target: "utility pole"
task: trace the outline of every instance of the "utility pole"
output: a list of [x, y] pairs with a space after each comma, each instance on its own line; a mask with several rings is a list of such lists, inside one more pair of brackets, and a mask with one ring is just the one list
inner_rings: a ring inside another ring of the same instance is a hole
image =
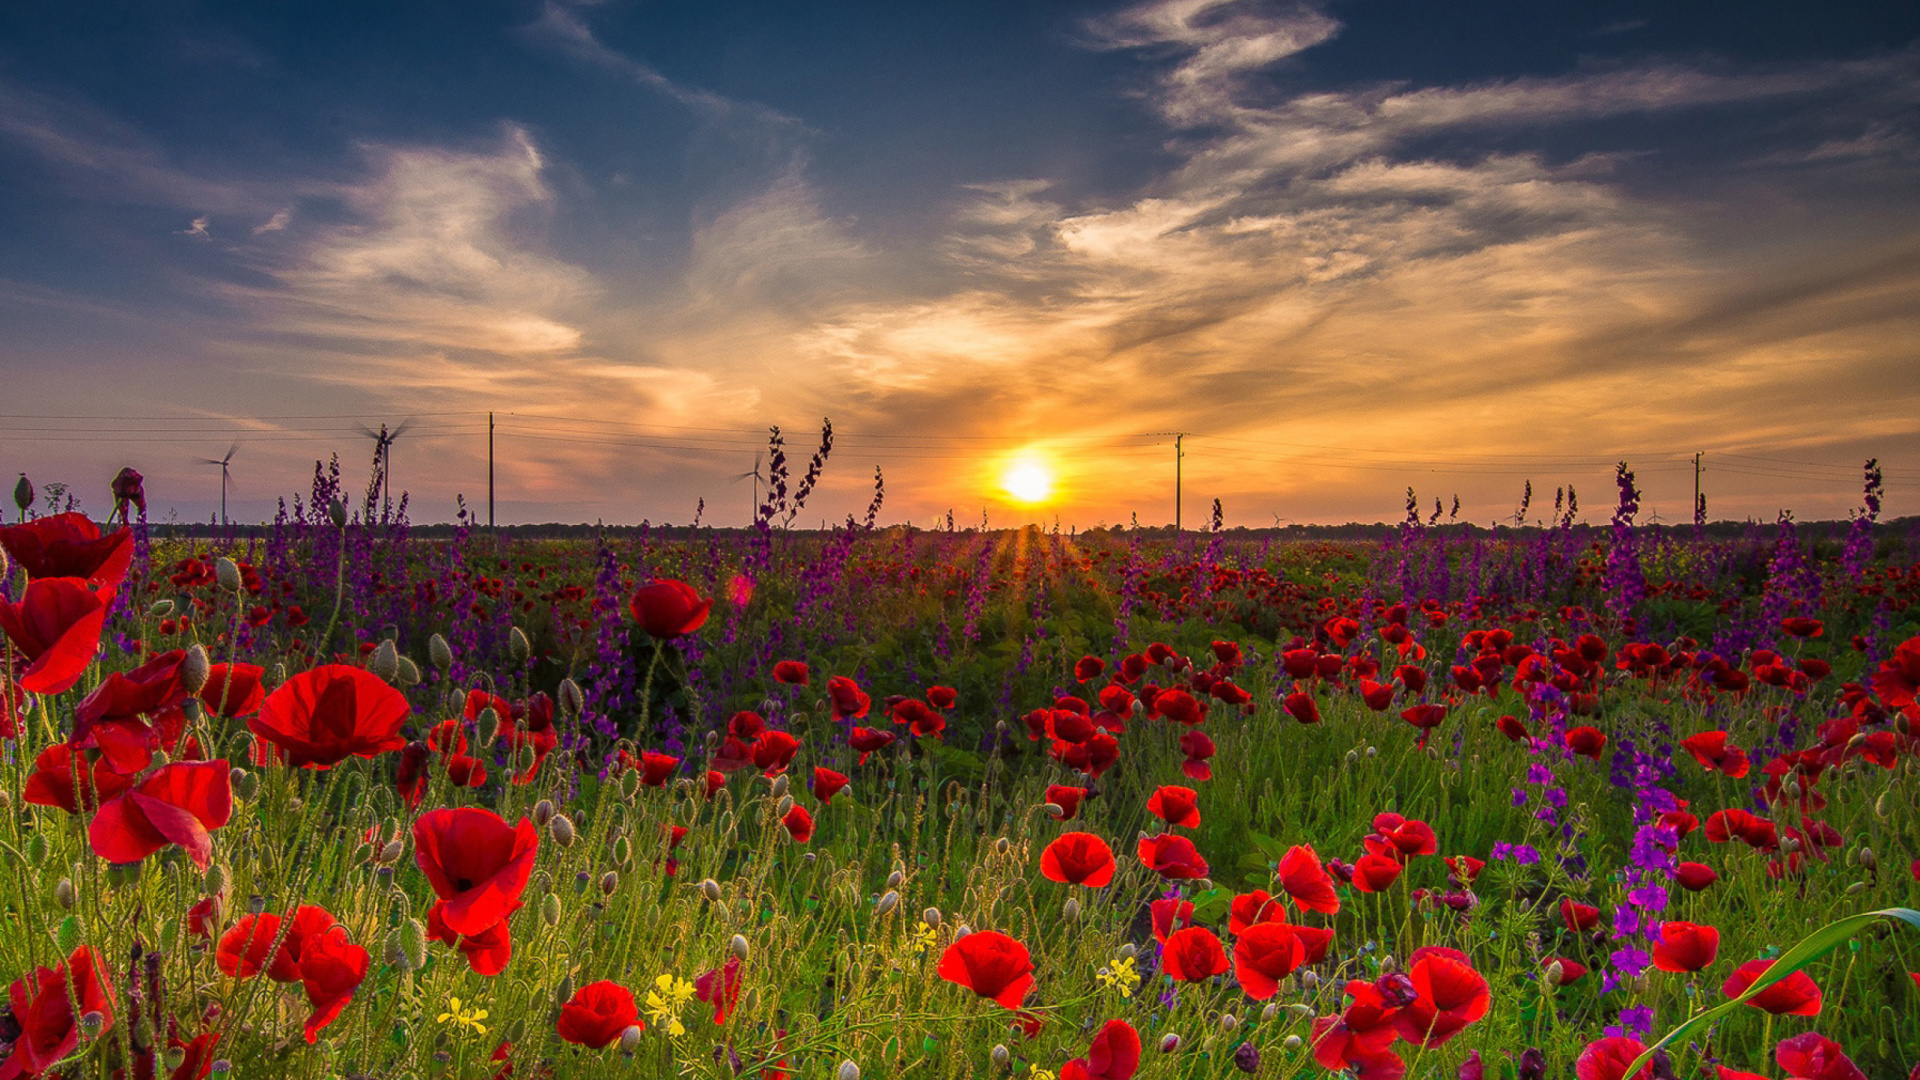
[[1701, 508], [1701, 492], [1700, 481], [1703, 452], [1696, 452], [1693, 458], [1694, 473], [1693, 488], [1693, 503], [1695, 520], [1697, 524], [1704, 524]]
[[489, 520], [489, 529], [495, 528], [494, 469], [494, 415], [491, 410], [488, 415], [488, 490]]
[[1179, 433], [1175, 435], [1176, 455], [1176, 512], [1175, 527], [1176, 533], [1180, 532], [1182, 527], [1182, 465], [1184, 454], [1182, 443], [1185, 433]]

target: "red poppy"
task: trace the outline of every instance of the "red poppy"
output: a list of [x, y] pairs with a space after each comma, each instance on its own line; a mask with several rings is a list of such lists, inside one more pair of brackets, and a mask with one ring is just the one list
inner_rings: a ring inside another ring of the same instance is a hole
[[1385, 891], [1397, 880], [1403, 868], [1402, 863], [1391, 857], [1370, 851], [1359, 858], [1353, 869], [1352, 885], [1360, 891], [1372, 893]]
[[1050, 785], [1046, 791], [1046, 802], [1059, 807], [1062, 812], [1054, 817], [1058, 820], [1070, 820], [1075, 817], [1080, 803], [1087, 793], [1087, 788], [1064, 785]]
[[1219, 939], [1209, 928], [1194, 926], [1171, 933], [1164, 944], [1161, 960], [1162, 971], [1177, 981], [1199, 982], [1228, 971], [1229, 961]]
[[368, 971], [369, 955], [366, 949], [350, 941], [346, 929], [336, 925], [306, 940], [300, 949], [299, 976], [311, 1010], [303, 1025], [305, 1039], [308, 1044], [316, 1043], [319, 1032], [333, 1022], [352, 998], [355, 990], [364, 980]]
[[1588, 726], [1582, 726], [1567, 731], [1564, 736], [1567, 747], [1575, 753], [1597, 760], [1601, 755], [1607, 741], [1606, 736], [1596, 728]]
[[935, 686], [928, 688], [926, 695], [927, 702], [940, 709], [951, 709], [957, 703], [957, 691], [949, 687]]
[[231, 815], [232, 801], [228, 762], [218, 760], [206, 762], [174, 762], [160, 768], [139, 784], [102, 803], [89, 824], [89, 842], [96, 854], [113, 863], [135, 863], [166, 846], [180, 845], [200, 870], [207, 869], [212, 851], [211, 830], [223, 827]]
[[634, 996], [626, 987], [609, 980], [602, 980], [579, 988], [561, 1008], [556, 1023], [556, 1031], [564, 1041], [597, 1049], [605, 1047], [617, 1041], [630, 1026], [644, 1028]]
[[1104, 672], [1106, 665], [1104, 660], [1090, 655], [1086, 655], [1076, 662], [1074, 670], [1077, 682], [1084, 684]]
[[1184, 690], [1172, 689], [1155, 696], [1152, 705], [1153, 714], [1167, 720], [1187, 726], [1197, 725], [1206, 719], [1205, 705]]
[[22, 788], [22, 797], [27, 803], [58, 807], [70, 814], [96, 809], [102, 799], [110, 799], [131, 786], [133, 777], [114, 771], [103, 756], [81, 775], [84, 781], [77, 792], [73, 764], [76, 759], [84, 763], [87, 757], [65, 744], [56, 744], [41, 750], [34, 761], [34, 770]]
[[446, 924], [445, 915], [448, 905], [446, 901], [438, 901], [429, 909], [427, 921], [427, 935], [430, 940], [437, 941], [459, 950], [475, 973], [490, 977], [502, 971], [511, 959], [512, 949], [509, 919], [505, 918], [476, 934], [460, 935]]
[[1249, 893], [1236, 895], [1229, 904], [1228, 914], [1229, 920], [1228, 933], [1239, 934], [1248, 927], [1263, 922], [1286, 922], [1286, 912], [1283, 904], [1263, 889], [1256, 889]]
[[943, 954], [937, 971], [941, 978], [966, 988], [1009, 1009], [1019, 1009], [1027, 993], [1034, 984], [1032, 957], [1023, 944], [1007, 935], [994, 931], [977, 931], [960, 938], [948, 947]]
[[1197, 792], [1188, 787], [1167, 785], [1161, 787], [1150, 797], [1147, 808], [1152, 813], [1173, 827], [1198, 828], [1202, 819], [1197, 808]]
[[1151, 902], [1149, 906], [1151, 928], [1156, 940], [1164, 944], [1168, 936], [1181, 924], [1192, 925], [1195, 906], [1192, 902], [1173, 898], [1162, 898]]
[[[1627, 1080], [1627, 1068], [1647, 1049], [1638, 1039], [1621, 1036], [1609, 1036], [1587, 1044], [1575, 1063], [1576, 1080]], [[1649, 1064], [1633, 1074], [1632, 1080], [1653, 1080], [1652, 1068]]]
[[750, 747], [750, 756], [755, 767], [762, 769], [765, 776], [774, 777], [785, 771], [796, 756], [800, 741], [787, 731], [769, 730], [760, 734]]
[[824, 805], [829, 805], [833, 796], [848, 786], [851, 778], [834, 770], [823, 767], [814, 767], [811, 789], [814, 796]]
[[1360, 689], [1363, 701], [1369, 709], [1375, 712], [1382, 712], [1390, 706], [1396, 688], [1392, 683], [1382, 684], [1370, 678], [1361, 678]]
[[[1747, 1000], [1747, 1004], [1776, 1015], [1818, 1015], [1822, 1004], [1822, 993], [1814, 980], [1803, 971], [1796, 971]], [[1774, 961], [1762, 958], [1749, 961], [1741, 966], [1723, 983], [1722, 991], [1727, 998], [1739, 997], [1773, 966]]]
[[641, 757], [641, 785], [651, 787], [664, 787], [680, 766], [680, 759], [673, 756], [650, 751], [643, 751]]
[[741, 961], [736, 955], [728, 958], [722, 967], [710, 970], [695, 978], [696, 999], [713, 1005], [715, 1025], [721, 1025], [736, 1006], [742, 988]]
[[1576, 982], [1588, 972], [1587, 966], [1572, 958], [1561, 956], [1554, 956], [1547, 959], [1543, 964], [1543, 969], [1550, 973], [1552, 968], [1556, 964], [1560, 966], [1560, 972], [1555, 985], [1566, 986]]
[[73, 1053], [80, 1045], [79, 1019], [93, 1012], [103, 1016], [102, 1033], [112, 1026], [114, 1000], [107, 974], [88, 945], [76, 947], [65, 962], [53, 967], [36, 967], [26, 976], [9, 984], [8, 995], [12, 1019], [20, 1031], [12, 1040], [11, 1053], [0, 1066], [0, 1078], [42, 1076]]
[[1095, 834], [1084, 832], [1068, 832], [1055, 839], [1043, 851], [1041, 862], [1041, 875], [1055, 882], [1084, 885], [1094, 888], [1103, 887], [1112, 880], [1116, 867], [1114, 855], [1107, 842]]
[[29, 582], [17, 603], [0, 597], [0, 629], [25, 661], [16, 682], [23, 691], [56, 695], [74, 686], [96, 654], [107, 611], [106, 602], [78, 578], [36, 578]]
[[1255, 1001], [1264, 1001], [1274, 996], [1279, 990], [1278, 980], [1283, 979], [1306, 961], [1306, 950], [1294, 928], [1282, 922], [1257, 922], [1238, 933], [1234, 949], [1235, 975], [1243, 990]]
[[1415, 1000], [1401, 1007], [1396, 1016], [1396, 1023], [1405, 1041], [1428, 1048], [1441, 1046], [1470, 1024], [1484, 1017], [1490, 1006], [1489, 988], [1484, 978], [1470, 965], [1464, 953], [1444, 947], [1426, 946], [1411, 953], [1408, 974], [1416, 995]]
[[248, 728], [296, 767], [327, 769], [350, 756], [371, 757], [402, 748], [406, 741], [398, 732], [412, 711], [402, 693], [366, 670], [342, 664], [328, 664], [295, 675], [263, 700], [258, 714], [248, 719]]
[[1208, 761], [1216, 752], [1215, 744], [1205, 733], [1197, 730], [1190, 730], [1182, 734], [1178, 744], [1186, 759], [1182, 766], [1182, 773], [1189, 778], [1198, 781], [1208, 781], [1211, 777], [1211, 770]]
[[111, 600], [127, 574], [133, 553], [132, 530], [123, 528], [105, 535], [84, 513], [68, 512], [10, 526], [0, 526], [0, 546], [32, 579], [69, 577], [83, 580], [106, 600]]
[[1138, 1032], [1124, 1020], [1110, 1020], [1094, 1035], [1087, 1057], [1071, 1059], [1062, 1068], [1059, 1080], [1130, 1080], [1138, 1069], [1142, 1048]]
[[416, 741], [407, 744], [402, 748], [396, 768], [395, 786], [403, 801], [410, 808], [417, 807], [427, 791], [430, 779], [427, 767], [431, 759], [431, 752], [427, 743]]
[[1514, 742], [1523, 742], [1530, 736], [1525, 724], [1509, 714], [1501, 717], [1496, 726], [1500, 732]]
[[833, 719], [837, 721], [848, 718], [865, 718], [869, 712], [871, 699], [852, 679], [842, 676], [833, 676], [828, 680], [827, 689], [832, 708]]
[[1387, 1005], [1381, 991], [1372, 983], [1360, 979], [1347, 982], [1346, 993], [1354, 999], [1337, 1016], [1321, 1016], [1314, 1021], [1311, 1030], [1314, 1059], [1326, 1069], [1337, 1072], [1354, 1069], [1363, 1077], [1395, 1080], [1404, 1075], [1405, 1063], [1389, 1048], [1399, 1035], [1394, 1020], [1397, 1009]]
[[507, 919], [518, 907], [537, 855], [538, 835], [533, 823], [523, 817], [517, 826], [509, 826], [497, 814], [481, 808], [442, 808], [423, 815], [413, 826], [416, 861], [445, 907], [441, 917], [452, 931], [463, 936], [479, 935]]
[[1139, 860], [1150, 869], [1167, 879], [1193, 879], [1207, 876], [1209, 869], [1207, 862], [1199, 854], [1192, 841], [1182, 836], [1165, 834], [1140, 839], [1137, 851]]
[[688, 583], [671, 579], [656, 579], [635, 591], [628, 608], [635, 620], [648, 635], [657, 639], [670, 639], [694, 633], [706, 622], [713, 604], [712, 598], [703, 599]]
[[1681, 746], [1688, 751], [1702, 767], [1710, 771], [1718, 771], [1733, 779], [1744, 778], [1749, 772], [1749, 759], [1743, 750], [1728, 743], [1727, 732], [1716, 730], [1697, 734], [1682, 740]]
[[795, 803], [782, 818], [782, 823], [794, 841], [805, 844], [812, 838], [815, 828], [812, 816], [805, 808]]
[[1486, 865], [1484, 861], [1473, 856], [1448, 856], [1445, 860], [1452, 877], [1463, 885], [1475, 881]]
[[[500, 738], [509, 751], [511, 761], [520, 763], [522, 767], [510, 777], [515, 786], [530, 784], [546, 758], [558, 745], [558, 736], [549, 721], [545, 727], [537, 728], [516, 724], [511, 728], [501, 731]], [[530, 763], [517, 752], [526, 747], [531, 747], [534, 753]]]
[[1340, 909], [1340, 902], [1332, 881], [1312, 848], [1305, 845], [1295, 845], [1288, 850], [1279, 861], [1277, 875], [1280, 885], [1287, 894], [1301, 909], [1335, 915]]
[[1321, 716], [1314, 698], [1303, 691], [1295, 690], [1287, 696], [1284, 703], [1285, 710], [1301, 724], [1316, 724], [1320, 722]]
[[234, 663], [211, 665], [207, 681], [197, 694], [210, 714], [229, 719], [245, 716], [258, 710], [263, 700], [263, 668], [253, 664]]
[[1563, 923], [1568, 930], [1578, 932], [1590, 931], [1597, 926], [1600, 918], [1600, 910], [1596, 907], [1577, 902], [1568, 897], [1563, 897], [1559, 909]]
[[810, 685], [810, 671], [808, 665], [801, 661], [789, 660], [777, 661], [772, 672], [775, 680], [783, 684], [805, 686]]
[[1821, 620], [1804, 617], [1789, 617], [1782, 620], [1780, 625], [1782, 630], [1794, 637], [1805, 638], [1820, 637], [1823, 633], [1823, 624]]
[[1372, 823], [1377, 839], [1392, 850], [1382, 850], [1383, 854], [1396, 855], [1401, 858], [1437, 853], [1437, 836], [1429, 824], [1417, 819], [1408, 819], [1396, 813], [1377, 814]]
[[1675, 876], [1678, 883], [1689, 891], [1696, 892], [1704, 890], [1718, 880], [1719, 876], [1713, 868], [1703, 863], [1695, 862], [1681, 862], [1676, 868]]
[[860, 754], [858, 763], [864, 765], [872, 753], [885, 748], [894, 742], [896, 737], [892, 732], [861, 727], [854, 727], [849, 736], [849, 745]]
[[1775, 1050], [1776, 1061], [1792, 1080], [1867, 1080], [1866, 1074], [1848, 1057], [1837, 1043], [1816, 1032], [1808, 1032], [1780, 1041]]
[[1717, 956], [1720, 935], [1716, 928], [1683, 921], [1669, 921], [1660, 925], [1660, 940], [1653, 944], [1652, 955], [1654, 966], [1663, 971], [1679, 973], [1697, 972], [1711, 965]]

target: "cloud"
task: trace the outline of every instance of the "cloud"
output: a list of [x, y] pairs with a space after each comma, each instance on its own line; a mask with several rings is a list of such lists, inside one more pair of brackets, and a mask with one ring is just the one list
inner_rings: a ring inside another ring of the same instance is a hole
[[251, 230], [251, 235], [258, 236], [268, 233], [284, 230], [291, 222], [293, 216], [291, 208], [284, 208], [277, 211], [266, 221]]
[[208, 240], [212, 238], [208, 227], [211, 220], [204, 215], [193, 219], [188, 229], [176, 231], [175, 235], [181, 235], [198, 240]]

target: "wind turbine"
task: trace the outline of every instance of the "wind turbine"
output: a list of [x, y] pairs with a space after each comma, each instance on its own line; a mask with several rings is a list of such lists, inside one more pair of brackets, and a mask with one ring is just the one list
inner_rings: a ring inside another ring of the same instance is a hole
[[767, 479], [761, 474], [761, 455], [756, 452], [754, 466], [751, 471], [736, 475], [733, 479], [733, 483], [750, 478], [754, 481], [753, 488], [753, 509], [752, 520], [757, 521], [760, 508], [758, 497], [758, 486]]
[[410, 417], [390, 430], [384, 422], [377, 433], [364, 425], [356, 425], [362, 434], [375, 440], [375, 459], [381, 471], [382, 500], [391, 503], [391, 449], [393, 442], [413, 425], [414, 418]]
[[223, 526], [228, 523], [227, 512], [227, 494], [230, 481], [230, 462], [237, 449], [237, 441], [230, 448], [222, 459], [201, 458], [196, 459], [198, 463], [219, 466], [221, 470], [221, 522]]

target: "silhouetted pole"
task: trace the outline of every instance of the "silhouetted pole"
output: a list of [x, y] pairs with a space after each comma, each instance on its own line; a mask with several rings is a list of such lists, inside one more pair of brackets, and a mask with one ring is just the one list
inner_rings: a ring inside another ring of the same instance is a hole
[[488, 415], [488, 486], [489, 528], [493, 529], [495, 525], [494, 472], [494, 414], [490, 411]]
[[1176, 532], [1181, 531], [1182, 525], [1182, 464], [1184, 456], [1182, 445], [1184, 433], [1175, 435], [1176, 453], [1176, 513], [1175, 526]]

